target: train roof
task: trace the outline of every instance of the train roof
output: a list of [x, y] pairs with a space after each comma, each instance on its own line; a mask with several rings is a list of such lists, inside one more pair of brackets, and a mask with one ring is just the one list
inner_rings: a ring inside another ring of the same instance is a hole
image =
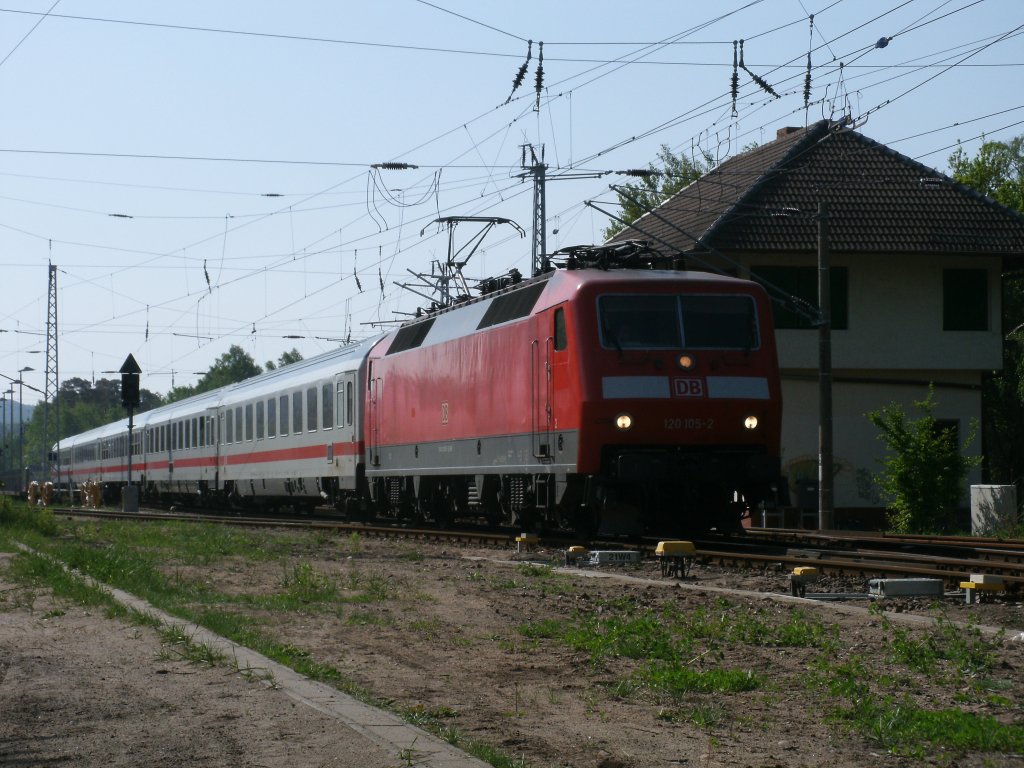
[[381, 347], [382, 354], [389, 355], [415, 348], [425, 347], [470, 335], [488, 328], [521, 319], [567, 300], [586, 285], [622, 286], [635, 288], [639, 285], [689, 284], [716, 287], [720, 290], [764, 291], [758, 284], [742, 278], [702, 271], [641, 268], [637, 269], [577, 267], [569, 269], [559, 268], [476, 297], [464, 300], [411, 321], [391, 333]]
[[[263, 373], [248, 379], [133, 415], [135, 428], [162, 423], [186, 416], [194, 415], [207, 409], [257, 397], [265, 393], [274, 392], [320, 378], [324, 375], [354, 370], [361, 366], [371, 348], [382, 336], [375, 337], [346, 346]], [[76, 445], [125, 435], [129, 421], [125, 418], [63, 439], [59, 443], [62, 449], [72, 448]]]

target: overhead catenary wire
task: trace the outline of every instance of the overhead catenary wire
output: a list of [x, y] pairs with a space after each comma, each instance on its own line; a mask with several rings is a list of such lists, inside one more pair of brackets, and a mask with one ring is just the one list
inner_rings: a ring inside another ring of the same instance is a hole
[[[752, 35], [748, 35], [750, 36], [746, 36], [746, 39], [752, 39], [755, 37]], [[486, 201], [481, 201], [481, 205], [486, 205]], [[557, 94], [553, 94], [552, 96], [553, 98], [557, 98]], [[332, 227], [332, 232], [336, 231], [336, 227]], [[745, 113], [747, 114], [751, 114], [751, 110]], [[734, 135], [739, 135], [738, 133]], [[206, 290], [205, 288], [204, 286], [204, 290]], [[294, 248], [293, 251], [295, 250]]]

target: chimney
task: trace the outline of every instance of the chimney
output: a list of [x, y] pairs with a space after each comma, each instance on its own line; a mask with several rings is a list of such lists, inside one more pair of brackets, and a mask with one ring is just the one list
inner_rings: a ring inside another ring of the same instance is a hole
[[787, 136], [805, 129], [799, 127], [787, 126], [789, 127], [784, 127], [777, 130], [777, 139], [781, 139]]

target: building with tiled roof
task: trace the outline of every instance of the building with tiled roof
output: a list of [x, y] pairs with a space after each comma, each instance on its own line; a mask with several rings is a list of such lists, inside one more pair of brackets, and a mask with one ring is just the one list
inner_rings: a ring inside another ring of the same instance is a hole
[[[1007, 264], [1024, 258], [1024, 217], [941, 174], [858, 133], [824, 121], [805, 128], [782, 128], [774, 141], [729, 159], [612, 238], [618, 240], [648, 240], [657, 248], [684, 253], [691, 269], [711, 268], [758, 278], [817, 307], [818, 204], [828, 204], [828, 247], [831, 281], [836, 524], [879, 523], [882, 502], [872, 480], [885, 449], [864, 414], [896, 400], [909, 410], [934, 386], [938, 420], [957, 429], [961, 442], [981, 420], [981, 377], [1002, 365], [1001, 275]], [[816, 510], [818, 391], [818, 336], [809, 321], [779, 303], [774, 311], [784, 394], [783, 463], [795, 504]], [[966, 451], [980, 453], [980, 435]], [[978, 469], [969, 482], [981, 482]]]

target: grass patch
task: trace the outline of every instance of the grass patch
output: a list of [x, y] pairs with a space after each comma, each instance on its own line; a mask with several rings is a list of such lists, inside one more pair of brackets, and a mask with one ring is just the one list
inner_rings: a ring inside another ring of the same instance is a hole
[[859, 731], [895, 754], [920, 758], [926, 755], [924, 746], [961, 751], [1004, 752], [1024, 752], [1024, 725], [1002, 723], [991, 716], [956, 709], [926, 710], [908, 701], [889, 698], [878, 700], [869, 697], [857, 701], [837, 713], [835, 717], [852, 725]]

